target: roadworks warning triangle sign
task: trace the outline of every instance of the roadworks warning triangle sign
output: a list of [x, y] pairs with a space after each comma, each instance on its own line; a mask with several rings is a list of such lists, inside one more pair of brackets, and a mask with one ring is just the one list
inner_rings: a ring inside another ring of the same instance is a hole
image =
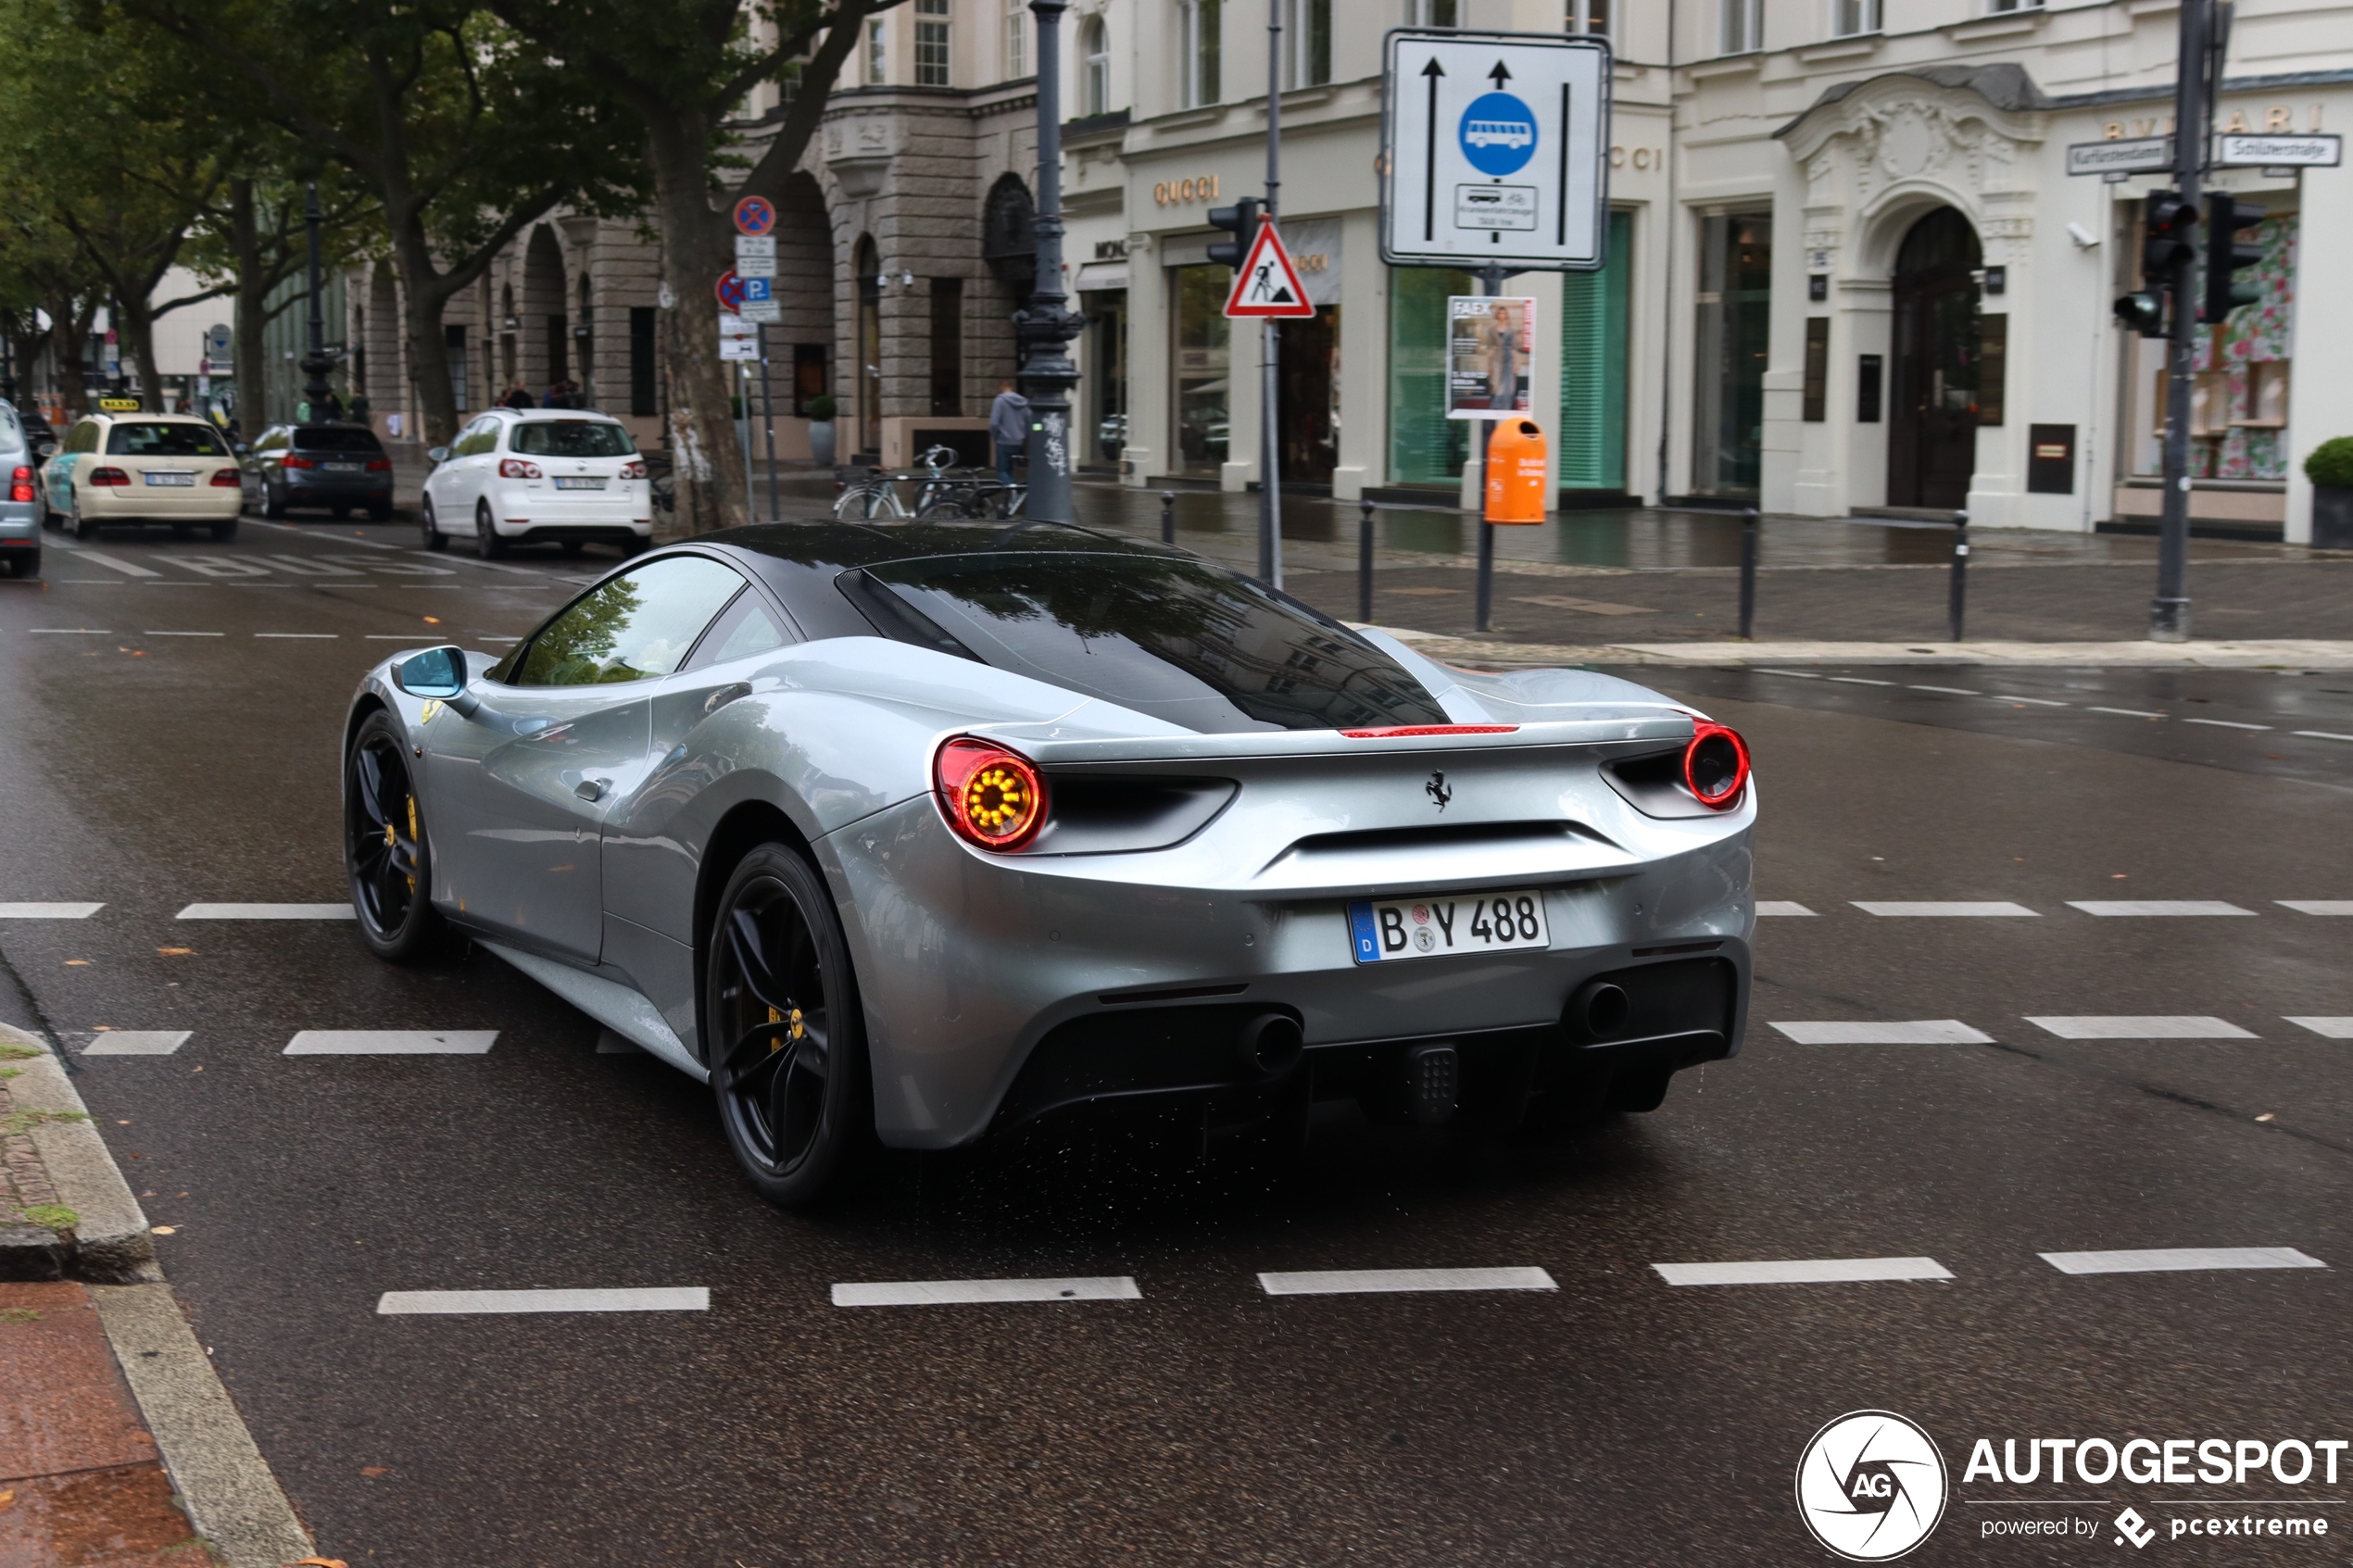
[[1226, 317], [1242, 319], [1311, 317], [1316, 313], [1272, 220], [1261, 223], [1244, 266], [1237, 274], [1223, 313]]

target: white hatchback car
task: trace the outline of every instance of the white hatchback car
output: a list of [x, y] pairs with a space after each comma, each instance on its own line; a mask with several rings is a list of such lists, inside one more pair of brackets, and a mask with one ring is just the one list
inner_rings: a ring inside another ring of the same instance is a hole
[[586, 410], [497, 408], [478, 416], [460, 430], [450, 446], [429, 451], [434, 466], [424, 483], [422, 525], [425, 547], [444, 550], [451, 534], [472, 537], [484, 557], [497, 557], [514, 544], [554, 542], [573, 553], [590, 541], [615, 544], [630, 555], [647, 546], [652, 533], [652, 497], [645, 463], [624, 424], [610, 416]]

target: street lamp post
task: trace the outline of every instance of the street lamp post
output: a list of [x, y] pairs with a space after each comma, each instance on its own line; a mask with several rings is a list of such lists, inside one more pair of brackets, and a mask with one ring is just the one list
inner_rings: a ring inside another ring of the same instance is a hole
[[315, 419], [330, 390], [326, 377], [333, 362], [325, 352], [321, 253], [322, 215], [315, 180], [308, 182], [306, 190], [306, 222], [308, 255], [308, 349], [300, 365], [305, 376], [303, 394], [306, 418]]
[[1067, 347], [1083, 328], [1083, 319], [1065, 307], [1060, 184], [1059, 25], [1069, 0], [1029, 0], [1037, 29], [1038, 207], [1036, 220], [1037, 276], [1030, 302], [1013, 318], [1016, 338], [1025, 352], [1019, 378], [1032, 412], [1029, 440], [1026, 516], [1037, 521], [1073, 522], [1070, 391], [1079, 377]]

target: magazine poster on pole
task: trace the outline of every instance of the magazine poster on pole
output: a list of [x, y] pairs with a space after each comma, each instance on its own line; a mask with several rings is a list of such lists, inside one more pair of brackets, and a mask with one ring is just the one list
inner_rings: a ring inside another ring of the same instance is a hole
[[1533, 345], [1537, 339], [1538, 301], [1532, 296], [1493, 295], [1452, 295], [1448, 300], [1447, 419], [1497, 420], [1533, 412]]

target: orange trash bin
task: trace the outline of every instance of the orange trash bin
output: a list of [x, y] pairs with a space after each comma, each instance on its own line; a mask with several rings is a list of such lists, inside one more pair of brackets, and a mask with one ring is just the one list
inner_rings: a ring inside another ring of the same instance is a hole
[[1500, 421], [1487, 449], [1484, 521], [1498, 524], [1538, 524], [1543, 522], [1546, 511], [1545, 483], [1547, 444], [1541, 429], [1533, 420], [1516, 418]]

